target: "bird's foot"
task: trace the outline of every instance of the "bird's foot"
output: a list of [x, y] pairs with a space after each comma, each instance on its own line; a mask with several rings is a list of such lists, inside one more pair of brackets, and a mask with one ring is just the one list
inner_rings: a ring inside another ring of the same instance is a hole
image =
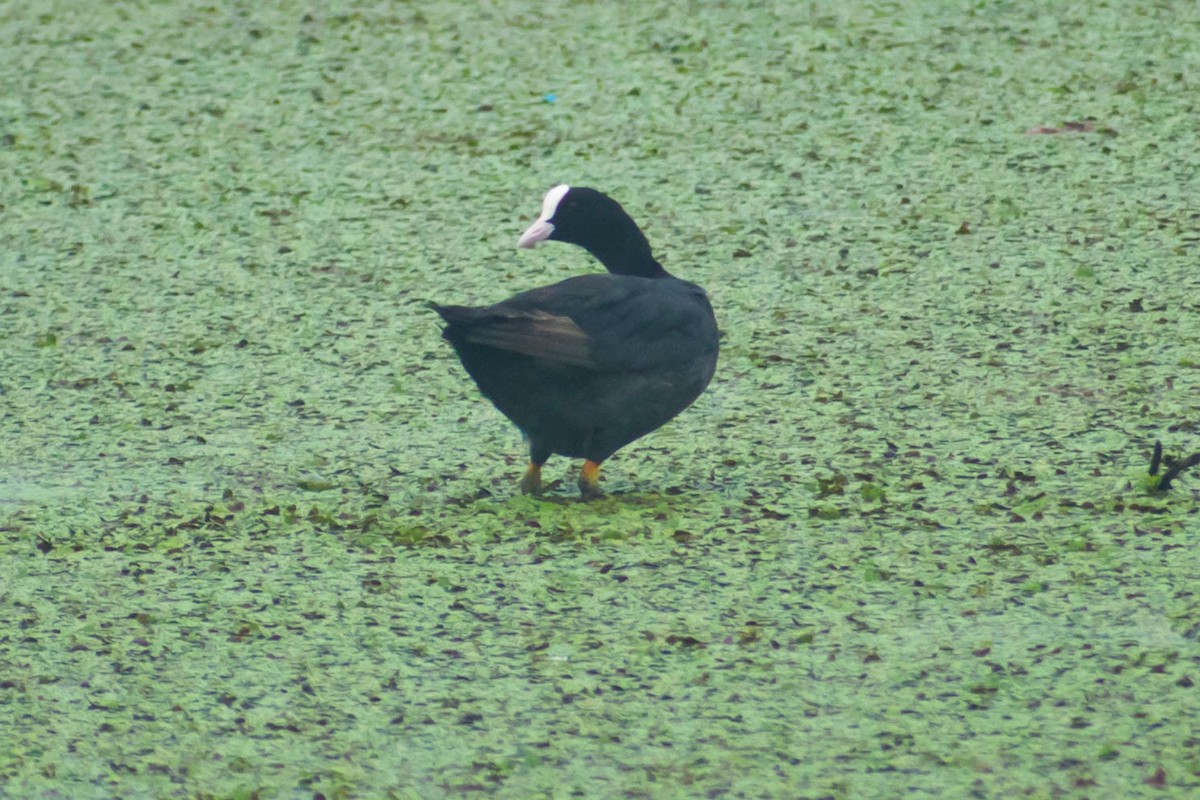
[[599, 485], [600, 477], [600, 464], [586, 459], [582, 468], [578, 482], [579, 489], [583, 498], [586, 499], [598, 498], [603, 496], [603, 492]]
[[522, 494], [529, 494], [536, 495], [541, 494], [544, 488], [541, 478], [541, 470], [540, 465], [531, 462], [528, 466], [526, 471], [520, 482], [519, 487]]

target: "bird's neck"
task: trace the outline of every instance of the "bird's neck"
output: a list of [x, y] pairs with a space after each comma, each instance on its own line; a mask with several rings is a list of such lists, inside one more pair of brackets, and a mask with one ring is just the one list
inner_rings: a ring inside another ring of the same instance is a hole
[[662, 265], [654, 258], [648, 241], [642, 232], [631, 221], [614, 235], [599, 237], [584, 247], [613, 274], [650, 278], [670, 277]]

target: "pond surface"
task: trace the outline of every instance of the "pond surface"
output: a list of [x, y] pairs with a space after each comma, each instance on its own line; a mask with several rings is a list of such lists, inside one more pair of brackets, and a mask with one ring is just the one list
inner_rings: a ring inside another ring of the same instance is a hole
[[[742, 8], [737, 4], [345, 3], [62, 4], [35, 0], [0, 7], [0, 493], [0, 709], [0, 795], [16, 797], [358, 798], [511, 797], [1187, 797], [1199, 786], [1200, 476], [1187, 472], [1162, 494], [1146, 473], [1155, 440], [1174, 458], [1200, 450], [1200, 145], [1197, 132], [1200, 14], [1187, 3], [811, 3]], [[578, 502], [572, 462], [552, 459], [546, 499], [517, 495], [526, 452], [518, 434], [477, 392], [441, 337], [428, 301], [483, 304], [598, 267], [568, 246], [515, 249], [550, 185], [596, 185], [625, 204], [671, 272], [708, 288], [724, 335], [714, 384], [693, 408], [605, 465], [607, 499]]]

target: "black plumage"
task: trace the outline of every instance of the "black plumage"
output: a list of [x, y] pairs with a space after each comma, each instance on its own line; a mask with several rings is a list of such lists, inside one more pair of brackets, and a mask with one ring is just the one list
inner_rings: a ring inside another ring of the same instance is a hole
[[484, 395], [527, 436], [531, 463], [521, 483], [522, 492], [541, 491], [540, 469], [552, 453], [586, 460], [578, 485], [584, 497], [600, 495], [598, 466], [620, 448], [663, 425], [692, 403], [713, 377], [718, 354], [718, 328], [706, 294], [698, 285], [674, 278], [654, 259], [648, 242], [636, 224], [616, 201], [591, 188], [559, 186], [547, 193], [540, 218], [522, 235], [519, 245], [528, 248], [545, 239], [579, 244], [601, 261], [609, 273], [583, 275], [521, 293], [489, 307], [433, 305], [447, 325], [443, 333]]

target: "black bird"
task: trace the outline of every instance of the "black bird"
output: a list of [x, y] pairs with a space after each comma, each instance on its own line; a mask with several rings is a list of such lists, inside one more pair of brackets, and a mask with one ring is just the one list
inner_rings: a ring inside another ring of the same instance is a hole
[[432, 305], [447, 324], [443, 332], [483, 394], [524, 433], [530, 445], [530, 464], [519, 486], [524, 494], [542, 491], [541, 468], [551, 454], [585, 459], [578, 483], [583, 497], [600, 497], [599, 465], [622, 447], [662, 426], [690, 405], [711, 382], [718, 356], [718, 328], [705, 291], [698, 285], [672, 277], [654, 258], [646, 237], [617, 201], [592, 188], [558, 185], [546, 193], [540, 217], [521, 235], [517, 246], [530, 249], [543, 240], [569, 241], [584, 248], [602, 263], [609, 273], [576, 276], [552, 285], [527, 291], [488, 307]]

